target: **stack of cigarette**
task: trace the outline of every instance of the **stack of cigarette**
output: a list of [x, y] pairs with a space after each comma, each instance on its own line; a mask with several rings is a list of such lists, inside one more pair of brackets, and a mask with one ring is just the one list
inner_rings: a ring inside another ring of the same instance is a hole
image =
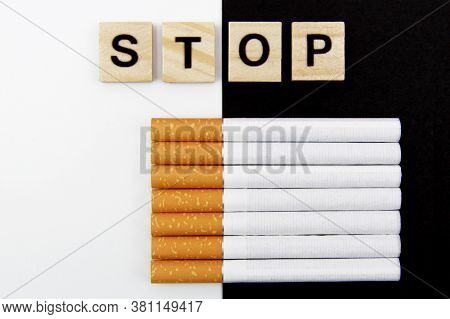
[[152, 197], [152, 254], [151, 279], [153, 283], [200, 282], [295, 282], [318, 281], [395, 281], [400, 279], [400, 242], [401, 170], [400, 166], [401, 154], [399, 143], [401, 128], [399, 119], [152, 119], [151, 171]]

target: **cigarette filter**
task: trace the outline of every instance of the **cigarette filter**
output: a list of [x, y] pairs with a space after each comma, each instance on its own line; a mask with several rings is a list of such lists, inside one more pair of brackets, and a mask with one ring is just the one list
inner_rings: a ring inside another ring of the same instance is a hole
[[222, 261], [220, 260], [152, 260], [151, 265], [151, 282], [154, 283], [219, 283], [223, 281], [222, 272]]
[[222, 141], [222, 119], [203, 118], [201, 119], [179, 119], [177, 118], [173, 119], [155, 118], [151, 120], [151, 133], [152, 141], [181, 141], [186, 142], [190, 141], [203, 142], [218, 142]]
[[399, 210], [401, 205], [401, 192], [399, 188], [355, 188], [351, 189], [222, 189], [176, 189], [152, 190], [152, 209], [154, 213], [177, 213], [182, 212], [186, 213], [225, 212], [284, 212], [309, 211], [384, 210]]
[[222, 282], [226, 283], [263, 282], [320, 282], [331, 281], [335, 282], [352, 281], [400, 281], [401, 270], [399, 260], [395, 258], [375, 258], [365, 259], [299, 259], [245, 260], [214, 260], [210, 261], [198, 260], [179, 261], [167, 260], [153, 260], [151, 264], [151, 283], [189, 283], [196, 282], [213, 283]]
[[174, 259], [276, 259], [319, 258], [375, 258], [398, 257], [401, 251], [400, 239], [398, 235], [332, 235], [328, 236], [207, 236], [165, 237], [152, 237], [152, 258], [169, 260]]
[[269, 119], [265, 118], [227, 118], [223, 119], [152, 119], [151, 127], [152, 141], [181, 141], [214, 142], [226, 141], [235, 142], [398, 142], [401, 134], [401, 127], [399, 119], [395, 118], [289, 118]]
[[223, 166], [190, 166], [168, 165], [152, 165], [151, 174], [151, 183], [153, 188], [174, 188], [178, 189], [191, 188], [223, 188], [224, 184]]
[[282, 166], [278, 165], [270, 166], [237, 166], [233, 165], [225, 166], [206, 166], [152, 165], [152, 188], [279, 188], [348, 188], [399, 187], [401, 182], [401, 168], [397, 165], [345, 166], [325, 166], [319, 165], [297, 166]]
[[152, 192], [152, 209], [153, 213], [177, 213], [182, 212], [186, 213], [197, 212], [223, 212], [223, 204], [222, 199], [223, 189], [198, 189], [194, 190], [190, 189], [183, 189], [179, 190], [169, 189], [154, 189]]
[[152, 236], [183, 236], [206, 235], [277, 235], [281, 236], [300, 235], [343, 235], [347, 234], [358, 235], [396, 235], [400, 233], [401, 221], [399, 211], [316, 211], [312, 212], [260, 212], [240, 213], [236, 212], [228, 213], [152, 213]]
[[222, 143], [220, 142], [215, 143], [197, 142], [152, 142], [151, 147], [151, 160], [152, 164], [169, 165], [217, 165], [222, 164]]
[[153, 213], [151, 219], [151, 226], [152, 236], [182, 236], [205, 235], [223, 235], [223, 213]]

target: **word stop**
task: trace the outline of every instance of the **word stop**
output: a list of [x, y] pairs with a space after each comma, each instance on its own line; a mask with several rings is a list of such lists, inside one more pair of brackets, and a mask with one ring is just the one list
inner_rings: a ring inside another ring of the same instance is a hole
[[[228, 54], [228, 81], [233, 82], [281, 82], [282, 48], [282, 22], [229, 22]], [[162, 24], [162, 78], [164, 82], [215, 82], [215, 25], [210, 22], [167, 22]], [[99, 28], [99, 46], [100, 80], [104, 82], [149, 82], [153, 80], [152, 63], [152, 22], [101, 22]], [[343, 22], [293, 22], [291, 38], [292, 55], [291, 68], [291, 81], [342, 81], [345, 77], [345, 26]]]

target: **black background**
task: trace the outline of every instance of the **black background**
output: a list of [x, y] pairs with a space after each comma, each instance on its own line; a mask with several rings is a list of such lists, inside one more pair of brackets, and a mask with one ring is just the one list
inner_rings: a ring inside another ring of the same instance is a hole
[[[223, 284], [223, 298], [441, 298], [449, 295], [450, 211], [449, 175], [450, 156], [449, 145], [450, 103], [449, 99], [450, 45], [450, 3], [395, 38], [394, 37], [443, 4], [445, 0], [410, 1], [302, 0], [263, 1], [259, 0], [223, 0], [223, 117], [273, 117], [284, 111], [280, 117], [399, 117], [402, 124], [402, 217], [402, 277], [400, 282], [309, 283], [275, 284]], [[345, 81], [329, 83], [315, 90], [326, 82], [290, 82], [291, 54], [291, 25], [292, 21], [344, 21], [346, 25], [346, 67], [352, 66], [347, 70]], [[229, 83], [227, 78], [228, 64], [228, 21], [283, 21], [282, 40], [283, 44], [282, 83]]]

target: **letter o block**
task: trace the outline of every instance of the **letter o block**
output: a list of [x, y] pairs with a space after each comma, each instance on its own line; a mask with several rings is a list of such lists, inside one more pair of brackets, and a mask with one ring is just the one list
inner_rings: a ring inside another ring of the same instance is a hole
[[281, 46], [282, 40], [281, 38], [282, 26], [281, 22], [229, 22], [229, 53], [228, 80], [231, 82], [281, 82]]
[[345, 26], [344, 22], [294, 22], [292, 25], [292, 80], [305, 81], [318, 81], [322, 80], [329, 81], [341, 81], [345, 79]]
[[99, 57], [100, 81], [105, 82], [148, 82], [152, 81], [152, 22], [103, 22], [99, 24]]
[[163, 46], [163, 82], [215, 82], [215, 30], [214, 23], [210, 22], [166, 22], [162, 24]]

